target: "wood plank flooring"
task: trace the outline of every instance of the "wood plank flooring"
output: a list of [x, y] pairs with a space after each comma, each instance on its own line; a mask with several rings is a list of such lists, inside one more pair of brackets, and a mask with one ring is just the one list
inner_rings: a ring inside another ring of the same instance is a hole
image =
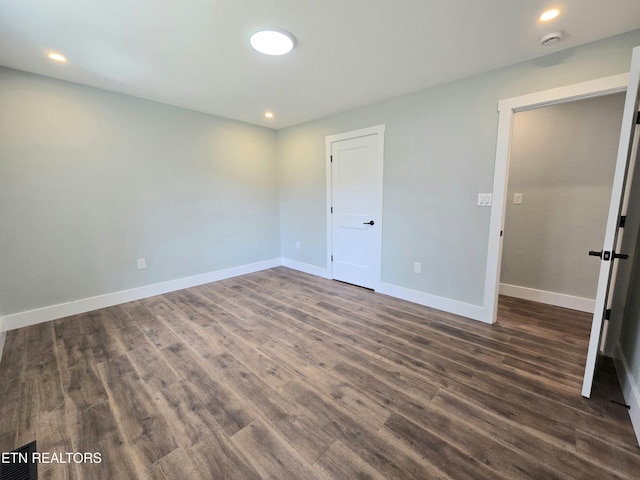
[[511, 298], [501, 298], [498, 324], [491, 326], [281, 267], [9, 332], [0, 369], [0, 451], [9, 451], [35, 439], [41, 452], [101, 452], [101, 464], [39, 464], [40, 479], [350, 479], [579, 479], [640, 478], [640, 454], [626, 409], [611, 400], [623, 401], [611, 363], [601, 362], [591, 400], [579, 396], [590, 325], [589, 315]]

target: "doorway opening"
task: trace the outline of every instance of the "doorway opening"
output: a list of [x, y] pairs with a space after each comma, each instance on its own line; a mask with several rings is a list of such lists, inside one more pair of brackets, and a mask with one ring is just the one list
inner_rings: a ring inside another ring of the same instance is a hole
[[587, 255], [588, 251], [599, 248], [603, 244], [614, 176], [625, 96], [622, 92], [516, 112], [514, 118], [507, 187], [499, 294], [593, 314], [600, 264], [599, 260]]
[[635, 163], [634, 144], [640, 99], [640, 47], [633, 51], [630, 74], [608, 78], [500, 102], [499, 107], [500, 111], [494, 185], [494, 194], [498, 193], [498, 208], [492, 212], [491, 226], [500, 228], [499, 237], [490, 236], [485, 298], [485, 306], [491, 306], [494, 316], [499, 289], [496, 285], [501, 267], [507, 179], [508, 177], [514, 114], [518, 111], [551, 104], [573, 101], [581, 98], [596, 97], [627, 90], [625, 98], [618, 149], [603, 247], [600, 251], [588, 252], [600, 257], [600, 267], [582, 390], [582, 396], [590, 397], [598, 355], [606, 326], [610, 312], [609, 307], [614, 287], [618, 261], [629, 256], [618, 253], [622, 242], [631, 183]]
[[503, 229], [506, 209], [509, 166], [515, 113], [552, 105], [614, 94], [626, 91], [629, 74], [621, 74], [592, 81], [567, 86], [504, 100], [499, 102], [499, 117], [497, 145], [493, 187], [493, 206], [490, 219], [490, 231], [485, 282], [484, 307], [484, 320], [490, 323], [495, 323], [497, 314], [500, 276], [503, 244]]

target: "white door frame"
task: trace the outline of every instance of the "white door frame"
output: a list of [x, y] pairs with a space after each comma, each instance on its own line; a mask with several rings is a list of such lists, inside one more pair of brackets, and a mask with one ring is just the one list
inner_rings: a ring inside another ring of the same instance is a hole
[[[332, 143], [367, 136], [374, 135], [378, 135], [378, 148], [377, 155], [381, 165], [383, 165], [384, 151], [384, 140], [385, 124], [379, 125], [328, 136], [325, 137], [326, 153], [326, 197], [327, 201], [326, 206], [327, 244], [327, 269], [329, 273], [329, 278], [333, 279], [333, 265], [331, 260], [332, 250], [332, 216], [331, 212], [332, 202], [332, 184], [331, 157]], [[382, 233], [380, 233], [378, 252], [375, 271], [374, 290], [378, 290], [381, 282], [381, 264], [382, 248], [381, 241]], [[382, 216], [382, 198], [380, 198], [379, 210]], [[379, 178], [380, 186], [382, 192], [382, 178]], [[381, 228], [383, 224], [381, 217], [380, 222]]]
[[499, 118], [493, 188], [493, 206], [491, 211], [484, 299], [484, 322], [495, 323], [497, 316], [500, 274], [502, 255], [502, 245], [506, 206], [506, 201], [509, 166], [514, 117], [517, 112], [563, 103], [608, 95], [626, 91], [630, 74], [626, 73], [548, 90], [502, 100], [498, 104]]

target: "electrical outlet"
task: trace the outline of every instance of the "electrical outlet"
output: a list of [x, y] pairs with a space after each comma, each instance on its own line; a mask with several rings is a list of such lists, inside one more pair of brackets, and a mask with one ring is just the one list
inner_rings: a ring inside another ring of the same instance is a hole
[[138, 269], [145, 269], [146, 267], [146, 262], [145, 258], [139, 258], [141, 259], [137, 259], [137, 265]]
[[513, 204], [519, 205], [522, 204], [523, 193], [514, 193], [513, 202]]
[[417, 274], [421, 273], [421, 263], [417, 262], [414, 262], [414, 273], [418, 273]]

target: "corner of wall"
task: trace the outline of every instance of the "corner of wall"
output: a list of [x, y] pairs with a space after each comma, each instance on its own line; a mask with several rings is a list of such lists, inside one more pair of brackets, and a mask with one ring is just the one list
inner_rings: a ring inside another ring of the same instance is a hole
[[109, 293], [89, 298], [85, 298], [56, 305], [52, 305], [37, 309], [10, 314], [0, 318], [0, 331], [15, 329], [83, 313], [94, 310], [167, 293], [179, 290], [276, 267], [281, 265], [281, 258], [276, 258], [263, 261], [197, 275], [172, 280], [165, 282], [148, 285], [127, 290]]
[[328, 279], [330, 279], [330, 274], [327, 268], [309, 264], [285, 258], [281, 258], [281, 265], [289, 268], [313, 275]]

